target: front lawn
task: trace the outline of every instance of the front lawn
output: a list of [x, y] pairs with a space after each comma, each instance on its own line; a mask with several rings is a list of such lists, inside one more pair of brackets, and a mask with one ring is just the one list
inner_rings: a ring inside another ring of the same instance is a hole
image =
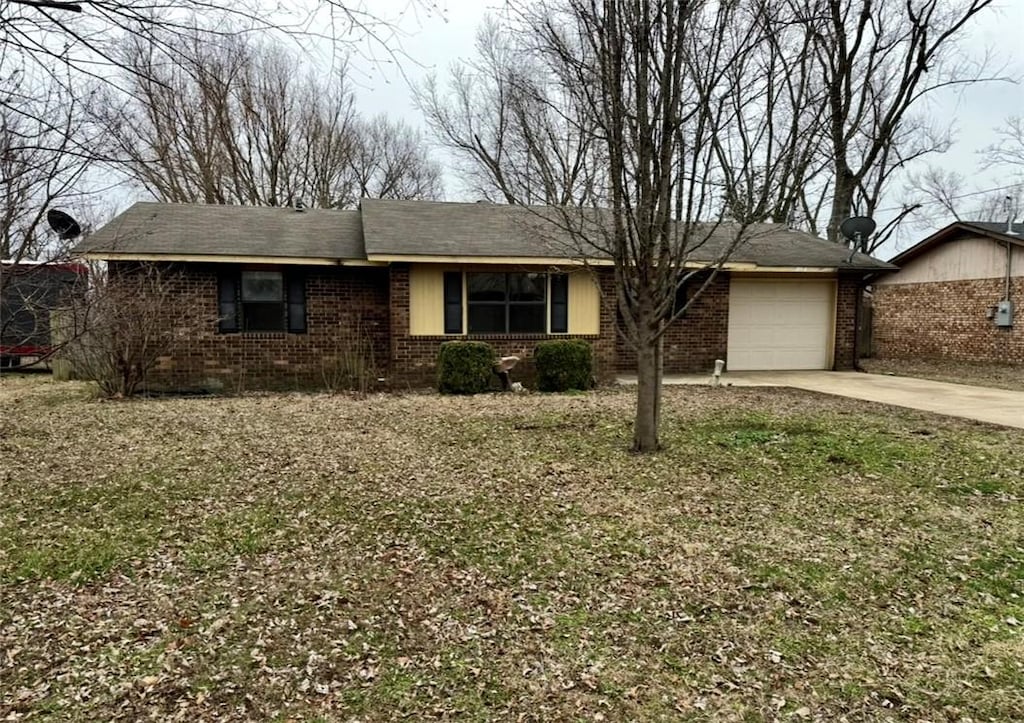
[[0, 719], [360, 720], [809, 720], [1005, 721], [1021, 719], [1024, 704], [1024, 433], [784, 389], [667, 388], [663, 455], [638, 457], [627, 454], [633, 399], [629, 389], [583, 395], [478, 397], [277, 395], [100, 402], [79, 385], [9, 377], [0, 379]]

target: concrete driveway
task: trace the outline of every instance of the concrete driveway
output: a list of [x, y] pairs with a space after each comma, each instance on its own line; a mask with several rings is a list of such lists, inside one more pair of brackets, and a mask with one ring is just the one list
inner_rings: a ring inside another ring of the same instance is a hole
[[[956, 384], [912, 378], [851, 372], [795, 371], [791, 372], [736, 372], [723, 375], [722, 383], [737, 386], [783, 386], [876, 402], [1024, 429], [1024, 392]], [[666, 375], [665, 384], [709, 384], [709, 375]], [[635, 383], [635, 377], [619, 377], [619, 383]]]

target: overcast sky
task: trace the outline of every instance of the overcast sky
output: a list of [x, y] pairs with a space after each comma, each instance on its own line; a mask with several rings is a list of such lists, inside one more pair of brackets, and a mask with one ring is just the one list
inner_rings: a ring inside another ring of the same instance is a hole
[[[443, 79], [451, 62], [472, 57], [475, 32], [488, 12], [500, 12], [500, 3], [465, 0], [439, 0], [440, 11], [428, 13], [410, 11], [410, 0], [376, 0], [372, 7], [391, 17], [402, 16], [403, 39], [402, 46], [410, 59], [402, 63], [402, 71], [359, 57], [353, 59], [359, 108], [366, 114], [384, 112], [391, 116], [401, 117], [411, 124], [422, 128], [422, 117], [413, 105], [409, 85], [434, 71]], [[1024, 115], [1024, 86], [1007, 83], [992, 83], [943, 94], [929, 110], [937, 120], [950, 119], [957, 131], [957, 143], [943, 156], [932, 156], [930, 162], [959, 172], [971, 179], [971, 191], [1005, 185], [1006, 177], [995, 171], [979, 173], [977, 151], [994, 140], [993, 129], [1010, 115]], [[1024, 0], [1000, 0], [996, 9], [989, 11], [975, 23], [965, 49], [973, 55], [991, 50], [1013, 75], [1024, 75], [1024, 49], [1020, 46], [1024, 24]], [[933, 206], [928, 218], [935, 218], [928, 228], [910, 227], [904, 229], [890, 253], [921, 238], [950, 221]], [[457, 177], [449, 175], [446, 179], [446, 192], [450, 200], [469, 200]], [[900, 199], [897, 191], [888, 205], [898, 205]]]

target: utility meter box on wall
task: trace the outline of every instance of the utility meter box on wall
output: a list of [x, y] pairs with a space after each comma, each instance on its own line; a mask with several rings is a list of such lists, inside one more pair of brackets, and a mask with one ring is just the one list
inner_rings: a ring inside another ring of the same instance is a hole
[[997, 327], [1011, 327], [1013, 324], [1013, 303], [1008, 300], [998, 302], [995, 308], [994, 322]]

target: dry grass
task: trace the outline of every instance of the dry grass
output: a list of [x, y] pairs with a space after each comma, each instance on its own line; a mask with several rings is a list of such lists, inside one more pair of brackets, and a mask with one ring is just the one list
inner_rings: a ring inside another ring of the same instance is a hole
[[1024, 365], [965, 362], [952, 360], [901, 360], [861, 359], [861, 366], [867, 371], [872, 373], [923, 378], [939, 381], [1020, 391], [1024, 391]]
[[1024, 706], [1024, 509], [1024, 433], [786, 390], [672, 388], [666, 398], [666, 453], [645, 459], [626, 454], [632, 398], [628, 390], [573, 396], [494, 396], [473, 398], [258, 395], [230, 398], [93, 401], [82, 386], [6, 377], [0, 393], [0, 719], [361, 720], [843, 720], [972, 721], [1020, 719]]

